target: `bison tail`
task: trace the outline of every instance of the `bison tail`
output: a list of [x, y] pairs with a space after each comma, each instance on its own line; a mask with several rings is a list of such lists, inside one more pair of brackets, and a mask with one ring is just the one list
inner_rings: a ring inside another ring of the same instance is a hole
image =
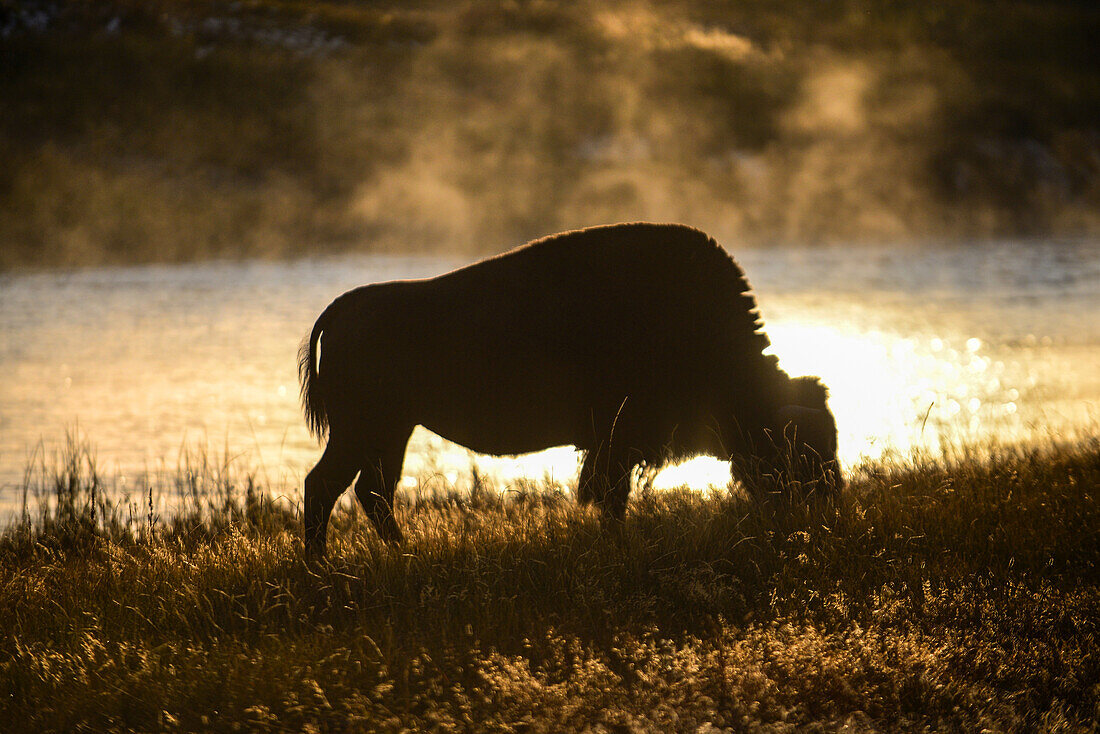
[[323, 329], [320, 317], [312, 331], [303, 342], [299, 351], [299, 375], [302, 405], [310, 432], [320, 440], [324, 438], [327, 432], [329, 423], [326, 407], [319, 383], [318, 356]]

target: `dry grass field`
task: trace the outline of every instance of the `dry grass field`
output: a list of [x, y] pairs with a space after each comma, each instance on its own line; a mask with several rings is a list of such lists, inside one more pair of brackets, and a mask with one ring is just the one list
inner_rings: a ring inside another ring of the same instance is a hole
[[113, 496], [85, 450], [75, 447], [48, 473], [29, 477], [27, 513], [0, 536], [0, 718], [11, 731], [649, 731], [1096, 730], [1100, 704], [1100, 446], [1091, 441], [1078, 445], [955, 452], [952, 456], [862, 466], [839, 500], [808, 505], [776, 496], [754, 502], [735, 491], [637, 491], [622, 529], [610, 532], [558, 485], [480, 486], [470, 493], [425, 490], [398, 508], [409, 539], [402, 548], [383, 546], [354, 508], [336, 514], [328, 562], [311, 567], [302, 558], [297, 508], [256, 483], [247, 473], [183, 470], [175, 480], [188, 502], [172, 517], [144, 512], [141, 488], [129, 502]]

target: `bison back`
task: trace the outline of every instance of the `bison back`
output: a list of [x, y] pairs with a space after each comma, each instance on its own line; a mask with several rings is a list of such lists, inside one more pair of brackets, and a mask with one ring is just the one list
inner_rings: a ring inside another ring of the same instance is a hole
[[471, 344], [577, 362], [602, 372], [605, 378], [634, 388], [673, 388], [694, 382], [715, 389], [731, 380], [730, 369], [744, 373], [762, 364], [761, 351], [768, 346], [745, 275], [728, 253], [704, 233], [681, 225], [630, 224], [590, 228], [547, 237], [435, 279], [436, 295], [442, 302], [438, 311], [451, 315], [453, 333], [465, 335]]

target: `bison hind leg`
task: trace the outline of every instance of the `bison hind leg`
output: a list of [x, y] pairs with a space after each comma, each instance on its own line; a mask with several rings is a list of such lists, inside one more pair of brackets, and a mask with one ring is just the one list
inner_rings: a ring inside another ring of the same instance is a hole
[[337, 499], [347, 488], [355, 477], [358, 467], [354, 454], [345, 443], [331, 436], [329, 442], [321, 458], [307, 476], [304, 483], [304, 542], [307, 555], [312, 558], [324, 557], [329, 518]]
[[411, 429], [393, 432], [386, 448], [371, 448], [366, 451], [360, 464], [360, 473], [355, 485], [356, 496], [380, 537], [388, 543], [394, 544], [403, 542], [403, 535], [394, 516], [394, 500], [396, 487], [401, 475], [406, 445]]

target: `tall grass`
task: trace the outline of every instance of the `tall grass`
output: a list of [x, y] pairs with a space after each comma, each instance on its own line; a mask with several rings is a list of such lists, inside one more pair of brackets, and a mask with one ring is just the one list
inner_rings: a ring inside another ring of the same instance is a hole
[[837, 729], [1065, 730], [1094, 728], [1100, 711], [1100, 506], [1100, 447], [1094, 441], [1072, 446], [996, 450], [995, 454], [863, 467], [842, 498], [806, 504], [777, 495], [753, 501], [731, 491], [642, 491], [633, 499], [625, 526], [610, 531], [557, 485], [494, 486], [481, 477], [478, 492], [427, 492], [397, 508], [409, 540], [401, 547], [385, 546], [351, 504], [334, 517], [329, 562], [311, 566], [302, 559], [297, 511], [287, 501], [272, 501], [246, 472], [226, 473], [213, 460], [180, 480], [199, 500], [153, 522], [122, 515], [84, 454], [60, 465], [50, 488], [64, 496], [0, 535], [0, 718], [16, 730], [376, 730], [671, 731]]

